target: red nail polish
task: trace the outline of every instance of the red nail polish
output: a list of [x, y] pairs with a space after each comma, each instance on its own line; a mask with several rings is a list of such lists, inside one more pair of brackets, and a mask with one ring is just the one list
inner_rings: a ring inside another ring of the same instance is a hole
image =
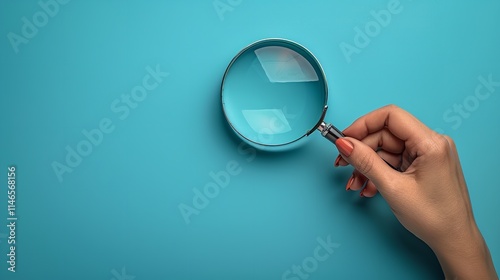
[[338, 155], [338, 156], [335, 161], [334, 166], [337, 167], [339, 166], [339, 163], [342, 157], [340, 156], [342, 155]]
[[348, 157], [352, 153], [353, 149], [353, 144], [347, 140], [343, 138], [340, 138], [335, 141], [335, 144], [340, 152], [343, 154]]
[[354, 180], [355, 179], [354, 174], [352, 174], [346, 185], [346, 191], [349, 191], [350, 190], [350, 186], [351, 186]]

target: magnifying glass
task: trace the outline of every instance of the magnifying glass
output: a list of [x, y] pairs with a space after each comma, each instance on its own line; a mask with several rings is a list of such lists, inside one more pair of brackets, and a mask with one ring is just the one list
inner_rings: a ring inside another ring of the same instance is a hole
[[235, 56], [229, 64], [223, 77], [221, 88], [221, 97], [223, 112], [230, 126], [243, 141], [261, 150], [278, 151], [290, 149], [302, 144], [314, 130], [319, 130], [324, 137], [333, 142], [337, 139], [344, 136], [341, 131], [330, 124], [323, 121], [327, 110], [328, 89], [325, 74], [319, 62], [313, 54], [303, 46], [295, 42], [284, 39], [271, 38], [255, 42], [246, 47]]

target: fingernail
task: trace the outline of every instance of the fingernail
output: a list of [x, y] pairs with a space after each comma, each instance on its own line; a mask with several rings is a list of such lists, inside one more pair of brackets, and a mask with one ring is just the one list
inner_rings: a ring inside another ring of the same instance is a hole
[[364, 194], [364, 190], [366, 189], [362, 189], [360, 193], [360, 197], [365, 197]]
[[346, 191], [349, 191], [350, 190], [350, 186], [351, 186], [354, 180], [355, 179], [354, 174], [352, 174], [346, 185]]
[[347, 140], [343, 138], [340, 138], [335, 141], [335, 144], [340, 152], [346, 156], [350, 156], [353, 150], [353, 144]]
[[338, 155], [338, 156], [335, 161], [334, 166], [337, 167], [339, 166], [339, 163], [342, 157], [340, 156], [342, 155]]

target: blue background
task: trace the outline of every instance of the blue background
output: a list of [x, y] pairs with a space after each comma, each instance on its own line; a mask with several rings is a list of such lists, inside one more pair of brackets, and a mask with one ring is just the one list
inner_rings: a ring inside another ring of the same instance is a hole
[[[496, 266], [500, 268], [500, 231], [498, 193], [500, 118], [500, 87], [466, 116], [451, 121], [442, 116], [455, 105], [471, 99], [481, 76], [500, 80], [500, 1], [400, 1], [402, 10], [348, 62], [339, 45], [343, 42], [354, 45], [355, 27], [364, 28], [373, 18], [369, 11], [386, 9], [388, 1], [221, 1], [231, 8], [219, 14], [212, 1], [69, 1], [25, 44], [19, 44], [17, 54], [8, 38], [9, 31], [21, 35], [24, 17], [33, 22], [33, 14], [42, 10], [37, 1], [0, 1], [0, 222], [0, 279], [131, 279], [198, 279], [281, 279], [284, 272], [313, 254], [318, 238], [329, 238], [340, 246], [310, 274], [310, 279], [442, 279], [439, 264], [428, 247], [400, 226], [381, 197], [365, 199], [343, 189], [352, 169], [333, 169], [337, 149], [315, 133], [304, 147], [285, 153], [255, 152], [241, 145], [222, 117], [219, 90], [222, 75], [231, 58], [245, 45], [268, 36], [292, 39], [308, 47], [323, 64], [330, 90], [328, 119], [342, 129], [364, 113], [393, 102], [414, 114], [429, 126], [455, 138], [478, 224], [489, 246]], [[71, 173], [65, 173], [61, 183], [52, 167], [54, 161], [65, 164], [66, 146], [74, 147], [85, 138], [81, 131], [95, 129], [103, 118], [109, 118], [115, 127]], [[242, 169], [187, 225], [179, 210], [179, 204], [193, 205], [193, 188], [201, 189], [213, 180], [208, 173], [223, 171], [232, 160]], [[7, 272], [7, 165], [17, 166], [17, 273]], [[169, 74], [123, 121], [110, 107], [114, 100], [131, 92], [156, 65]]]

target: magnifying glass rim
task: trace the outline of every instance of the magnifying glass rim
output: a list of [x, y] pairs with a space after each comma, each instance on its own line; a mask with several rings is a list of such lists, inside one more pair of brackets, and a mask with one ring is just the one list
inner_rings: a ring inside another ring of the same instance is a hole
[[[292, 144], [306, 137], [316, 130], [324, 120], [328, 106], [327, 104], [328, 100], [328, 86], [325, 74], [323, 68], [318, 60], [311, 51], [302, 45], [294, 41], [282, 38], [266, 38], [254, 42], [242, 49], [231, 61], [227, 67], [223, 76], [221, 86], [221, 102], [224, 115], [231, 128], [242, 138], [256, 145], [267, 147], [278, 147]], [[244, 53], [250, 49], [261, 45], [264, 46], [268, 44], [273, 46], [273, 43], [282, 43], [291, 45], [304, 51], [313, 61], [319, 69], [322, 80], [323, 78], [324, 88], [324, 105], [322, 114], [316, 124], [302, 136], [292, 141], [280, 144], [266, 144], [249, 139], [234, 127], [226, 112], [225, 104], [223, 99], [224, 91], [224, 86], [227, 74], [228, 74], [232, 66]]]

